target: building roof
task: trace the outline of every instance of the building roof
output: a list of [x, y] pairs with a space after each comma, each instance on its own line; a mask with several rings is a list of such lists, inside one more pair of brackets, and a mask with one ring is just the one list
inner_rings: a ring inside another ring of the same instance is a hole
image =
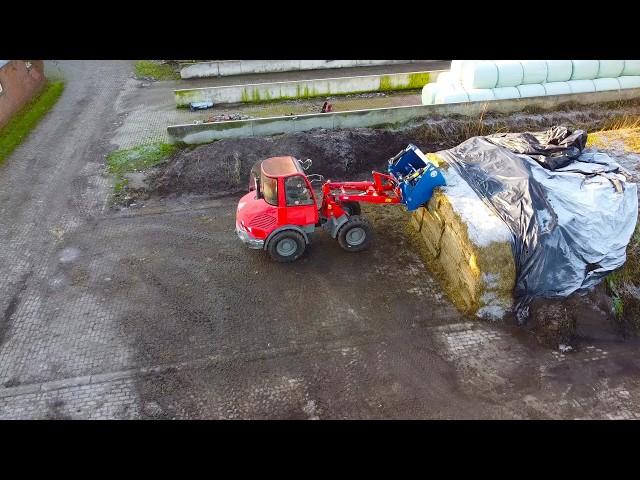
[[0, 69], [10, 62], [10, 60], [0, 60]]

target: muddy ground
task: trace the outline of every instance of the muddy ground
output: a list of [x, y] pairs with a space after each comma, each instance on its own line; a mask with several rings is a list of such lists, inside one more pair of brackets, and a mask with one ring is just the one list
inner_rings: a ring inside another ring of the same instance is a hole
[[[542, 130], [558, 124], [594, 131], [604, 128], [615, 119], [640, 116], [640, 105], [637, 101], [623, 104], [611, 105], [609, 111], [600, 107], [578, 106], [551, 113], [525, 112], [513, 115], [486, 114], [482, 119], [449, 118], [414, 124], [398, 130], [364, 128], [337, 130], [318, 130], [276, 136], [221, 140], [214, 143], [181, 150], [162, 165], [132, 183], [127, 193], [129, 203], [151, 198], [170, 198], [188, 195], [218, 197], [245, 191], [250, 169], [255, 163], [272, 156], [291, 155], [301, 159], [311, 158], [314, 163], [309, 173], [319, 173], [330, 179], [366, 179], [372, 169], [384, 170], [386, 161], [409, 143], [414, 143], [425, 152], [436, 151], [449, 148], [474, 135], [482, 135], [508, 130], [513, 132]], [[612, 301], [605, 288], [601, 286], [586, 296], [576, 295], [561, 301], [538, 299], [531, 306], [527, 326], [542, 344], [555, 347], [560, 343], [574, 344], [581, 338], [621, 338], [629, 334], [616, 321]], [[626, 168], [638, 168], [625, 155], [616, 156]]]

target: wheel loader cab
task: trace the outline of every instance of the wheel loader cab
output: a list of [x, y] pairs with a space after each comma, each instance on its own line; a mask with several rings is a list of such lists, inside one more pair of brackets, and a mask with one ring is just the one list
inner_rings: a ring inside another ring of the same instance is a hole
[[[237, 235], [251, 247], [270, 249], [269, 243], [278, 243], [278, 250], [270, 253], [292, 260], [299, 256], [298, 251], [303, 250], [308, 240], [308, 234], [313, 232], [319, 221], [319, 213], [314, 192], [300, 162], [292, 156], [268, 158], [252, 169], [249, 185], [250, 192], [243, 197], [238, 205], [236, 227]], [[277, 238], [280, 242], [271, 242]], [[289, 242], [286, 237], [291, 237]], [[303, 245], [298, 245], [301, 240]], [[291, 234], [285, 233], [291, 230]]]

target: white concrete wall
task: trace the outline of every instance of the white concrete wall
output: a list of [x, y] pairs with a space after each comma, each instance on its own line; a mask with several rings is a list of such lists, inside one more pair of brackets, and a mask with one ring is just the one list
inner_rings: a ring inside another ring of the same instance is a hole
[[192, 102], [211, 101], [215, 104], [238, 103], [249, 103], [282, 99], [303, 98], [311, 98], [321, 96], [410, 89], [420, 89], [427, 83], [436, 81], [441, 71], [413, 72], [375, 75], [319, 79], [253, 84], [173, 90], [177, 107], [186, 107]]
[[411, 63], [415, 60], [225, 60], [227, 61], [204, 62], [191, 64], [182, 68], [180, 74], [182, 79], [213, 77], [246, 74], [290, 71], [335, 68], [341, 68], [361, 66], [397, 64]]
[[591, 104], [640, 98], [640, 88], [617, 91], [611, 91], [503, 100], [484, 102], [472, 102], [442, 105], [422, 105], [318, 114], [314, 114], [198, 124], [177, 125], [166, 127], [171, 140], [192, 144], [208, 143], [219, 139], [256, 136], [264, 136], [312, 130], [316, 128], [344, 128], [398, 126], [410, 121], [421, 120], [436, 116], [449, 116], [454, 115], [477, 116], [482, 112], [514, 113], [532, 106], [547, 110], [555, 110], [559, 105], [571, 102], [582, 104]]

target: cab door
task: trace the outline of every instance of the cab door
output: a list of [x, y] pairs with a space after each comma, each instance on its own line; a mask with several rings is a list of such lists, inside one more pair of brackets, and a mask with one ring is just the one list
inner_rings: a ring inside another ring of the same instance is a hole
[[284, 205], [285, 215], [285, 223], [305, 227], [313, 228], [317, 223], [319, 219], [319, 215], [314, 193], [308, 180], [303, 174], [296, 174], [283, 178], [284, 187], [282, 194], [281, 205]]

